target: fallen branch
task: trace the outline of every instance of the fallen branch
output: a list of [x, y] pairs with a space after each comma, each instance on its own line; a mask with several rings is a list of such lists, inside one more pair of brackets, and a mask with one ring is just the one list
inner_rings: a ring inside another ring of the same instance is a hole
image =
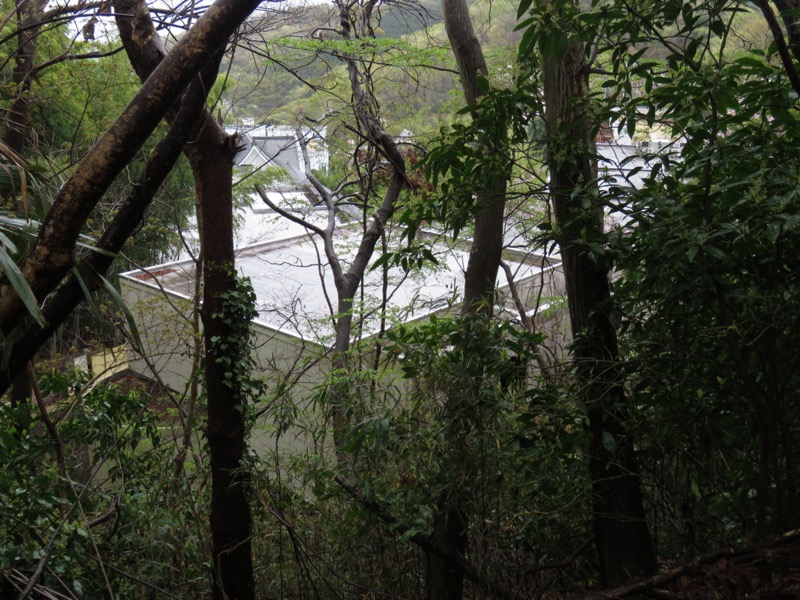
[[[506, 600], [511, 600], [515, 596], [498, 584], [485, 578], [461, 553], [449, 547], [445, 547], [435, 543], [430, 537], [418, 533], [408, 536], [409, 541], [415, 544], [428, 553], [434, 554], [448, 561], [468, 579], [479, 585], [497, 597]], [[334, 480], [352, 497], [364, 507], [390, 526], [392, 530], [402, 536], [409, 533], [410, 528], [402, 523], [394, 516], [386, 512], [379, 503], [366, 497], [351, 483], [337, 475]]]
[[[698, 557], [690, 562], [662, 573], [657, 574], [647, 579], [643, 580], [602, 593], [584, 596], [582, 600], [610, 600], [628, 597], [634, 594], [652, 592], [656, 586], [661, 586], [674, 580], [691, 570], [717, 561], [724, 558], [732, 558], [750, 556], [757, 554], [762, 550], [790, 544], [800, 540], [800, 530], [792, 530], [770, 541], [750, 546], [735, 548], [726, 548], [718, 549]], [[662, 596], [665, 592], [659, 590], [658, 594]]]
[[[117, 523], [119, 520], [119, 501], [117, 496], [114, 496], [109, 506], [109, 509], [103, 514], [87, 522], [87, 526], [90, 528], [94, 528], [107, 521], [113, 516], [117, 515]], [[116, 530], [116, 524], [114, 528]]]

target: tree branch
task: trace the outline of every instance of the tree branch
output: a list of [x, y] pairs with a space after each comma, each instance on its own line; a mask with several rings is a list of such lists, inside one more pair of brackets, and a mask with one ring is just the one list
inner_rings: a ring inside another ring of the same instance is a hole
[[[197, 74], [222, 47], [230, 35], [259, 4], [259, 0], [217, 0], [191, 29], [173, 48], [143, 85], [132, 101], [86, 157], [61, 189], [41, 227], [37, 240], [20, 264], [20, 270], [35, 296], [40, 302], [57, 287], [73, 266], [77, 242], [81, 229], [92, 210], [119, 173], [134, 157], [172, 105]], [[7, 334], [27, 311], [15, 287], [6, 276], [0, 279], [0, 330]]]
[[668, 583], [678, 578], [688, 571], [706, 564], [712, 563], [724, 558], [732, 558], [756, 555], [763, 550], [796, 543], [800, 540], [800, 531], [794, 530], [767, 542], [746, 547], [717, 549], [696, 558], [690, 562], [665, 572], [657, 574], [646, 579], [602, 593], [584, 596], [584, 600], [612, 600], [648, 592], [657, 586]]
[[800, 96], [800, 78], [794, 64], [779, 23], [772, 8], [767, 0], [757, 0], [757, 3], [768, 24], [774, 40], [785, 71], [794, 91]]
[[[124, 201], [106, 230], [95, 245], [100, 252], [92, 252], [82, 261], [89, 271], [102, 275], [106, 272], [129, 237], [142, 221], [146, 209], [179, 157], [195, 126], [198, 111], [202, 110], [209, 87], [204, 82], [202, 73], [185, 94], [176, 117], [167, 133], [150, 153], [143, 169], [143, 174]], [[17, 336], [11, 344], [8, 370], [0, 372], [0, 393], [7, 389], [15, 373], [20, 372], [41, 346], [57, 329], [83, 297], [83, 290], [77, 277], [72, 273], [48, 298], [41, 310], [47, 325], [43, 328], [31, 324]]]

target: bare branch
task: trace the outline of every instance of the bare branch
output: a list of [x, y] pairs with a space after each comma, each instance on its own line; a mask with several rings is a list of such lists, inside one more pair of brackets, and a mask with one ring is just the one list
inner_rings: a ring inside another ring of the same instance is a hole
[[105, 58], [116, 54], [123, 50], [122, 45], [112, 50], [105, 52], [94, 52], [79, 54], [64, 53], [46, 62], [36, 66], [32, 70], [32, 75], [37, 75], [42, 71], [54, 65], [64, 62], [87, 59]]
[[290, 212], [283, 209], [271, 201], [264, 190], [260, 185], [255, 185], [254, 188], [261, 198], [264, 203], [268, 205], [271, 209], [285, 218], [306, 228], [324, 238], [326, 234], [324, 230], [304, 219]]

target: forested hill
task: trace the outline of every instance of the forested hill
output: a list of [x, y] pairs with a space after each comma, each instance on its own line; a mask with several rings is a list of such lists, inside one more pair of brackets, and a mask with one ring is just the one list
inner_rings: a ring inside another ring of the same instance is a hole
[[[242, 38], [226, 76], [223, 97], [225, 122], [233, 124], [249, 118], [256, 123], [293, 124], [302, 115], [317, 119], [343, 109], [349, 102], [350, 92], [345, 69], [335, 52], [352, 52], [364, 60], [372, 63], [371, 72], [387, 130], [395, 135], [407, 128], [418, 134], [434, 131], [464, 105], [455, 71], [456, 67], [442, 22], [441, 0], [403, 1], [379, 4], [371, 17], [375, 39], [368, 44], [345, 44], [338, 33], [339, 17], [334, 7], [327, 3], [302, 6], [281, 6], [250, 25], [250, 32]], [[513, 0], [473, 0], [470, 5], [471, 16], [489, 64], [490, 79], [501, 87], [511, 84], [520, 32], [516, 31], [518, 3]], [[760, 14], [744, 11], [737, 15], [733, 27], [736, 33], [727, 43], [727, 51], [768, 46], [771, 36]], [[663, 60], [663, 52], [657, 44], [647, 51], [647, 57]], [[665, 29], [668, 38], [677, 25]], [[702, 35], [698, 29], [691, 37]]]
[[[321, 4], [279, 10], [252, 24], [252, 32], [241, 42], [227, 75], [224, 95], [226, 119], [230, 123], [252, 118], [255, 122], [292, 123], [301, 114], [319, 118], [339, 109], [349, 101], [350, 94], [343, 65], [335, 56], [335, 52], [356, 52], [362, 59], [373, 61], [372, 72], [384, 117], [390, 117], [389, 132], [396, 134], [406, 127], [417, 133], [434, 129], [462, 106], [461, 94], [453, 94], [458, 85], [454, 61], [441, 20], [441, 1], [423, 0], [419, 3], [401, 2], [378, 8], [373, 15], [374, 40], [357, 48], [355, 44], [346, 45], [334, 30], [340, 26], [338, 16], [331, 5]], [[520, 37], [514, 30], [516, 23], [516, 3], [509, 0], [475, 0], [471, 5], [473, 20], [495, 77], [501, 77], [514, 62], [515, 46]]]

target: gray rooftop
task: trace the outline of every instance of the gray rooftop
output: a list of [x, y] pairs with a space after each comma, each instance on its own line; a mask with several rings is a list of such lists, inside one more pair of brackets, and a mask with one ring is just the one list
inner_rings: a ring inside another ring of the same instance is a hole
[[[257, 297], [258, 323], [296, 337], [325, 344], [334, 333], [330, 314], [335, 313], [337, 297], [332, 275], [325, 259], [321, 240], [317, 236], [301, 235], [295, 237], [258, 244], [240, 249], [237, 254], [237, 271], [250, 278]], [[406, 321], [424, 317], [446, 308], [462, 296], [465, 270], [469, 250], [454, 247], [442, 241], [433, 245], [433, 252], [440, 264], [407, 274], [395, 268], [390, 273], [386, 302], [389, 318]], [[158, 284], [170, 293], [189, 298], [193, 292], [194, 266], [192, 261], [186, 260], [121, 274], [128, 281], [154, 287]], [[379, 309], [383, 301], [382, 269], [367, 273], [364, 283], [364, 294], [357, 297], [365, 309], [364, 336], [376, 332], [380, 324]], [[346, 269], [355, 252], [360, 232], [344, 228], [338, 232], [337, 248]], [[542, 272], [541, 259], [510, 262], [517, 281], [531, 280]], [[501, 271], [498, 287], [507, 284]], [[380, 254], [376, 251], [373, 262]]]

